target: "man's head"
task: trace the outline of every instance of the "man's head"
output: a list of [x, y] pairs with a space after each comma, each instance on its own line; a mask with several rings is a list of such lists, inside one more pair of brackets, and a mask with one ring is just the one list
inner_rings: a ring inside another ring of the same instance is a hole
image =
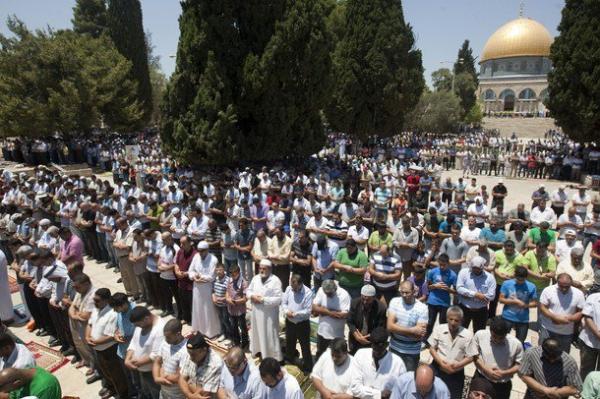
[[259, 272], [262, 279], [266, 279], [271, 275], [272, 269], [272, 264], [269, 260], [265, 259], [264, 259], [260, 261], [259, 266]]
[[414, 285], [411, 281], [407, 280], [404, 280], [400, 285], [399, 291], [404, 303], [409, 304], [413, 304], [415, 301], [415, 292]]
[[493, 399], [497, 396], [493, 385], [489, 381], [482, 377], [476, 377], [472, 379], [468, 396], [468, 399]]
[[420, 364], [417, 368], [414, 374], [415, 376], [415, 386], [417, 391], [422, 397], [426, 397], [430, 393], [433, 388], [434, 381], [435, 377], [433, 370], [430, 366], [425, 364]]
[[200, 333], [196, 333], [189, 338], [186, 345], [187, 350], [191, 360], [197, 365], [200, 365], [205, 359], [208, 354], [209, 350], [209, 345], [204, 336]]
[[513, 256], [515, 253], [515, 242], [511, 240], [506, 240], [503, 245], [504, 252], [506, 256]]
[[481, 275], [487, 262], [486, 261], [483, 257], [477, 256], [470, 261], [471, 271], [473, 274], [477, 275]]
[[573, 267], [578, 268], [582, 265], [584, 252], [582, 248], [577, 247], [571, 250], [570, 259], [571, 257], [571, 263]]
[[333, 362], [338, 367], [344, 364], [348, 358], [348, 351], [347, 344], [344, 338], [336, 338], [332, 340], [330, 346], [331, 354]]
[[504, 343], [507, 335], [510, 331], [510, 326], [507, 321], [505, 321], [501, 316], [497, 316], [491, 319], [490, 326], [491, 338], [491, 342], [498, 345]]
[[239, 376], [243, 374], [245, 370], [247, 363], [247, 359], [242, 349], [238, 346], [233, 346], [228, 352], [225, 356], [223, 360], [225, 365], [229, 371], [233, 376]]
[[142, 329], [146, 329], [150, 328], [153, 324], [153, 316], [149, 309], [143, 306], [137, 306], [131, 311], [130, 318], [130, 322], [136, 326]]
[[453, 240], [457, 240], [460, 238], [460, 234], [461, 230], [458, 224], [452, 224], [451, 229], [451, 236]]
[[0, 357], [4, 358], [8, 358], [11, 354], [15, 348], [16, 344], [12, 336], [5, 332], [1, 333], [0, 334]]
[[561, 359], [562, 351], [559, 342], [554, 338], [548, 338], [542, 342], [542, 350], [543, 358], [551, 363], [554, 363]]
[[445, 270], [448, 268], [449, 264], [449, 257], [447, 253], [443, 253], [438, 256], [438, 264], [441, 270]]
[[522, 266], [517, 266], [515, 269], [515, 273], [514, 275], [516, 280], [518, 284], [523, 284], [526, 280], [528, 276], [528, 270], [526, 267]]
[[185, 235], [183, 235], [180, 239], [180, 247], [182, 248], [184, 252], [189, 252], [192, 248], [191, 241], [189, 237]]
[[63, 241], [67, 241], [72, 237], [72, 233], [69, 227], [61, 227], [59, 231], [59, 235], [60, 237]]
[[171, 319], [164, 325], [163, 332], [165, 340], [169, 345], [175, 345], [181, 342], [183, 338], [182, 333], [182, 325], [180, 320], [176, 319]]
[[330, 279], [329, 279], [322, 281], [322, 285], [321, 287], [323, 291], [327, 297], [333, 297], [335, 294], [337, 290], [337, 285], [334, 280]]
[[110, 302], [111, 306], [115, 312], [121, 313], [125, 313], [129, 310], [131, 305], [126, 294], [121, 292], [118, 292], [113, 294]]
[[356, 242], [352, 239], [348, 239], [346, 242], [346, 249], [348, 254], [352, 255], [356, 253], [358, 249], [357, 246]]
[[566, 242], [570, 245], [574, 245], [577, 235], [575, 230], [573, 229], [567, 229], [565, 232], [565, 236]]
[[542, 240], [537, 243], [536, 244], [536, 255], [539, 257], [545, 257], [547, 254], [547, 250], [548, 244], [544, 241]]
[[279, 363], [276, 359], [272, 358], [264, 358], [259, 367], [260, 376], [264, 384], [270, 388], [274, 388], [280, 382], [283, 377], [283, 372]]
[[375, 298], [376, 292], [375, 287], [369, 284], [365, 284], [361, 289], [361, 301], [364, 307], [369, 309], [376, 299]]
[[94, 294], [93, 299], [94, 304], [97, 309], [104, 309], [109, 303], [111, 299], [111, 293], [109, 289], [107, 288], [100, 288], [96, 290]]
[[452, 306], [447, 309], [446, 313], [446, 317], [449, 330], [454, 333], [458, 331], [461, 327], [464, 316], [463, 310], [457, 306]]
[[571, 289], [572, 283], [572, 278], [569, 274], [565, 273], [562, 273], [557, 276], [557, 284], [559, 291], [560, 291], [565, 294]]
[[293, 291], [295, 292], [299, 292], [301, 291], [303, 287], [303, 283], [302, 278], [299, 274], [293, 274], [291, 277], [290, 281], [290, 285]]
[[389, 335], [388, 331], [383, 327], [377, 327], [371, 331], [370, 338], [372, 349], [372, 356], [376, 359], [381, 359], [387, 352], [388, 343]]
[[91, 281], [88, 275], [84, 273], [82, 273], [74, 277], [72, 281], [74, 290], [78, 293], [83, 295], [83, 294], [87, 293], [91, 286]]

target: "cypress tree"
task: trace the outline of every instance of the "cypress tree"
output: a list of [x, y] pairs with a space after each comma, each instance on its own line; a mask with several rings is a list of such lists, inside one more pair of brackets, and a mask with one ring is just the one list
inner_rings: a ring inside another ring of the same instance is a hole
[[73, 8], [73, 17], [72, 19], [73, 29], [76, 33], [83, 34], [87, 34], [95, 38], [97, 38], [107, 30], [107, 12], [105, 0], [77, 0], [76, 4]]
[[559, 34], [552, 45], [550, 57], [554, 67], [549, 76], [549, 100], [547, 105], [558, 125], [562, 127], [563, 131], [573, 139], [582, 142], [597, 141], [600, 137], [600, 66], [600, 9], [600, 2], [593, 0], [567, 0], [562, 13], [562, 18], [558, 28]]
[[121, 54], [132, 63], [131, 78], [137, 82], [138, 90], [137, 88], [138, 99], [144, 110], [144, 121], [148, 121], [152, 112], [152, 90], [149, 73], [147, 48], [143, 26], [141, 6], [139, 0], [110, 0], [108, 4], [107, 18], [108, 32], [116, 47]]
[[414, 36], [411, 27], [404, 20], [402, 5], [400, 0], [348, 0], [346, 7], [346, 23], [344, 37], [338, 45], [334, 57], [334, 86], [331, 104], [327, 109], [327, 118], [334, 129], [350, 133], [364, 139], [372, 134], [392, 135], [400, 132], [407, 114], [415, 107], [425, 86], [420, 50], [414, 47]]
[[462, 110], [461, 115], [464, 118], [471, 110], [476, 103], [476, 92], [478, 85], [478, 76], [475, 65], [475, 60], [473, 56], [473, 52], [469, 45], [469, 40], [465, 40], [461, 48], [459, 49], [456, 63], [454, 64], [455, 84], [455, 94], [459, 97]]
[[475, 60], [473, 56], [473, 51], [470, 47], [470, 43], [469, 40], [465, 40], [462, 46], [458, 52], [457, 60], [454, 65], [454, 74], [458, 75], [462, 73], [467, 73], [472, 76], [472, 77], [477, 86], [478, 84], [478, 74], [476, 69]]

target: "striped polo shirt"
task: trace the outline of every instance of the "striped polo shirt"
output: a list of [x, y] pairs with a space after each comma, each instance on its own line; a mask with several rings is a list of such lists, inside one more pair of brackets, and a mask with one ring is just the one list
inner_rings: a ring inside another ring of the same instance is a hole
[[[329, 220], [326, 226], [326, 229], [340, 233], [348, 233], [348, 226], [346, 222], [342, 221], [337, 223], [333, 220]], [[329, 240], [334, 243], [340, 248], [344, 248], [346, 244], [346, 240], [341, 240], [333, 237], [329, 237]]]
[[[389, 255], [385, 257], [378, 253], [374, 253], [371, 257], [370, 263], [374, 265], [376, 271], [382, 273], [387, 274], [391, 274], [402, 269], [402, 264], [399, 258]], [[396, 281], [379, 281], [372, 277], [372, 281], [377, 289], [386, 290], [399, 286], [399, 279]]]
[[[394, 323], [403, 327], [410, 328], [415, 326], [419, 323], [428, 323], [428, 306], [417, 300], [413, 304], [409, 305], [405, 303], [402, 297], [396, 297], [391, 300], [388, 309], [388, 314], [392, 314], [396, 317]], [[412, 336], [407, 336], [400, 334], [394, 333], [390, 342], [390, 348], [397, 353], [415, 355], [420, 353], [422, 341]]]
[[[226, 297], [225, 296], [230, 279], [230, 277], [226, 275], [224, 275], [222, 279], [215, 277], [215, 279], [213, 283], [213, 294], [217, 297], [222, 298]], [[216, 304], [216, 306], [223, 307], [227, 306], [226, 303], [222, 303], [224, 304]]]

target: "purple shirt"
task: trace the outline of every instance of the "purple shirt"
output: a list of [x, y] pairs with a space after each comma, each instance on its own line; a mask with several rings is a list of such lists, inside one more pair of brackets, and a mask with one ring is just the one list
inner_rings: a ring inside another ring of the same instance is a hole
[[415, 280], [415, 276], [411, 276], [407, 279], [410, 281], [414, 284], [416, 291], [416, 296], [417, 298], [421, 298], [423, 296], [427, 297], [429, 293], [428, 291], [428, 287], [426, 281], [428, 279], [424, 278], [418, 282]]
[[[263, 203], [259, 203], [258, 205], [250, 205], [250, 214], [252, 218], [266, 218], [267, 214], [269, 210], [269, 206]], [[253, 229], [256, 231], [266, 228], [266, 220], [259, 222], [253, 222]]]
[[82, 240], [78, 237], [76, 235], [72, 234], [68, 241], [62, 241], [60, 245], [60, 260], [65, 263], [71, 263], [77, 261], [82, 263], [85, 261], [83, 260], [84, 246]]

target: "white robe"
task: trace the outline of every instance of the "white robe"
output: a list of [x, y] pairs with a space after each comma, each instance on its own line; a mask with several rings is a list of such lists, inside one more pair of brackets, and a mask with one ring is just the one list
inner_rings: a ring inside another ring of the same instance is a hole
[[196, 254], [192, 260], [188, 271], [190, 280], [194, 281], [194, 278], [199, 277], [210, 280], [207, 282], [194, 282], [193, 289], [192, 320], [192, 330], [200, 332], [208, 338], [213, 338], [219, 335], [221, 331], [217, 310], [212, 300], [212, 295], [213, 283], [215, 275], [215, 268], [218, 262], [216, 257], [209, 253], [203, 260], [199, 254]]
[[9, 284], [8, 275], [8, 265], [6, 257], [3, 251], [0, 250], [0, 319], [3, 321], [11, 320], [14, 318], [13, 313], [13, 306]]
[[260, 274], [253, 277], [247, 291], [247, 297], [249, 298], [253, 295], [263, 296], [264, 302], [259, 304], [253, 303], [251, 314], [250, 349], [251, 353], [255, 355], [260, 352], [263, 359], [267, 357], [272, 357], [279, 361], [282, 360], [282, 356], [279, 338], [280, 325], [279, 322], [279, 308], [282, 298], [282, 285], [280, 279], [274, 275], [270, 275], [263, 284]]

